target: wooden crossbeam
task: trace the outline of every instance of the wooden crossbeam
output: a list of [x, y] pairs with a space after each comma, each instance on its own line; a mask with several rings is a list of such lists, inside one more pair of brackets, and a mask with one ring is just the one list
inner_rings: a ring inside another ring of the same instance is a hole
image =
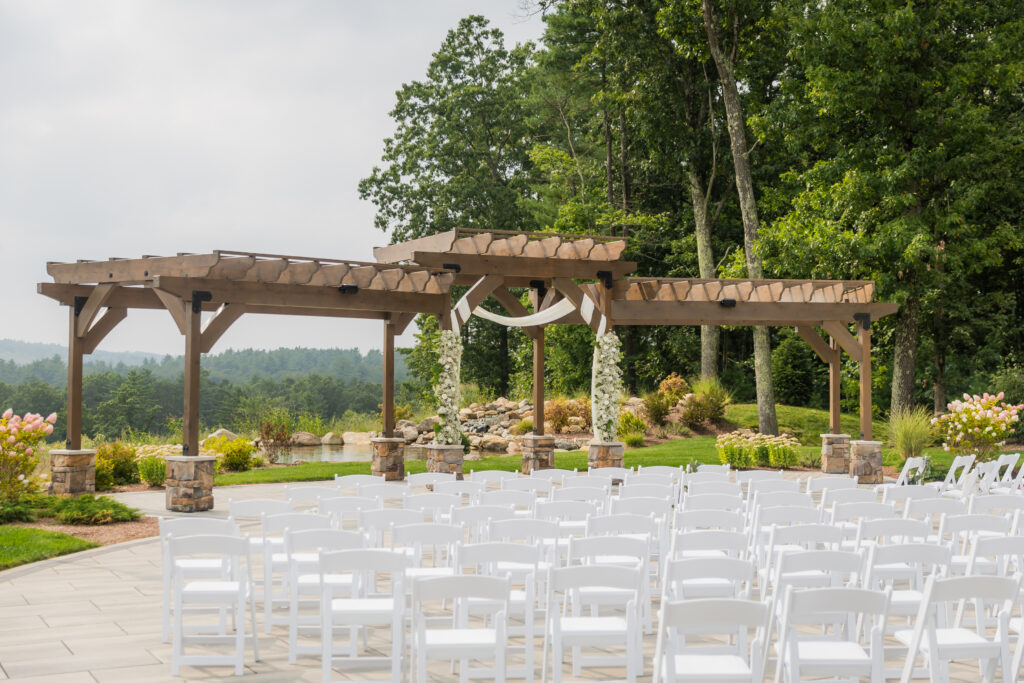
[[826, 341], [811, 327], [802, 325], [795, 328], [797, 332], [811, 347], [821, 359], [824, 363], [831, 363], [833, 352]]
[[186, 305], [183, 297], [190, 295], [190, 293], [183, 292], [178, 294], [158, 288], [153, 288], [153, 292], [159, 299], [171, 315], [181, 334], [186, 334]]
[[104, 314], [91, 326], [84, 336], [82, 346], [82, 351], [85, 355], [93, 353], [100, 343], [127, 315], [127, 310], [124, 308], [108, 308]]
[[718, 325], [823, 326], [825, 321], [851, 322], [855, 313], [867, 313], [875, 320], [895, 312], [898, 308], [896, 304], [880, 303], [869, 304], [780, 302], [776, 303], [748, 302], [737, 302], [733, 307], [726, 307], [715, 301], [638, 301], [612, 300], [612, 317], [616, 325]]
[[209, 353], [216, 343], [232, 324], [246, 312], [244, 304], [223, 304], [214, 315], [202, 326], [200, 348], [202, 353]]
[[[531, 314], [517, 297], [516, 297], [504, 287], [499, 287], [490, 293], [506, 310], [511, 315], [517, 317], [521, 317]], [[535, 327], [520, 327], [526, 335], [533, 339], [538, 337], [539, 328]]]
[[106, 303], [116, 286], [113, 284], [106, 284], [97, 285], [89, 295], [84, 305], [78, 314], [75, 329], [75, 334], [80, 337], [84, 337], [92, 324], [93, 321], [100, 310]]
[[822, 326], [836, 341], [843, 350], [854, 360], [860, 362], [863, 358], [861, 345], [857, 340], [848, 330], [845, 323], [834, 320], [823, 321]]
[[[441, 268], [446, 264], [458, 265], [461, 275], [485, 275], [495, 273], [500, 273], [507, 277], [521, 277], [531, 279], [547, 279], [558, 277], [595, 280], [599, 271], [610, 271], [615, 279], [635, 271], [637, 263], [620, 261], [615, 262], [575, 259], [556, 259], [529, 255], [529, 251], [524, 251], [524, 255], [512, 257], [489, 255], [445, 254], [422, 252], [414, 252], [414, 262], [424, 266]], [[528, 247], [537, 242], [530, 242]]]

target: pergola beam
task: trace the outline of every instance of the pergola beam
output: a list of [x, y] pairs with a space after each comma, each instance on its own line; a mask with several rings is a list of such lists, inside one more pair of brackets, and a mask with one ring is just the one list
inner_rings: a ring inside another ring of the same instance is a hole
[[223, 304], [213, 317], [202, 327], [201, 336], [201, 353], [208, 353], [227, 330], [236, 321], [246, 312], [245, 304]]
[[94, 323], [86, 333], [83, 339], [83, 353], [87, 355], [93, 353], [99, 344], [127, 315], [127, 309], [123, 308], [108, 308], [101, 318]]
[[507, 273], [527, 279], [573, 278], [582, 279], [596, 279], [598, 271], [609, 271], [613, 278], [619, 278], [635, 271], [637, 266], [636, 262], [553, 258], [518, 256], [502, 256], [483, 254], [464, 254], [415, 251], [412, 259], [421, 266], [443, 268], [452, 265], [457, 266], [459, 276], [479, 276], [497, 273]]

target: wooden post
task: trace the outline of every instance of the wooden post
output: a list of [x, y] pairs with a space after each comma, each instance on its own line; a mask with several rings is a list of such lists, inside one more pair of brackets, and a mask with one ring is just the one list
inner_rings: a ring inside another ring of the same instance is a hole
[[395, 417], [394, 404], [394, 347], [395, 327], [390, 320], [385, 322], [384, 328], [383, 359], [383, 372], [382, 377], [383, 391], [382, 414], [382, 434], [386, 439], [394, 436]]
[[201, 306], [186, 301], [185, 308], [184, 398], [183, 439], [182, 455], [194, 456], [199, 454], [199, 395], [201, 344]]
[[829, 398], [830, 432], [834, 434], [841, 434], [841, 352], [834, 338], [830, 338], [831, 355], [828, 363], [829, 371]]
[[544, 435], [544, 398], [545, 394], [544, 385], [545, 352], [544, 345], [544, 327], [540, 325], [537, 329], [537, 334], [533, 341], [533, 401], [534, 405], [533, 416], [533, 433], [538, 436]]
[[860, 376], [860, 424], [861, 440], [871, 441], [872, 437], [872, 393], [870, 323], [862, 323], [858, 320], [858, 336], [861, 349]]
[[68, 366], [67, 391], [66, 429], [67, 450], [79, 450], [81, 446], [83, 366], [84, 341], [77, 333], [78, 310], [75, 304], [69, 307], [69, 321]]

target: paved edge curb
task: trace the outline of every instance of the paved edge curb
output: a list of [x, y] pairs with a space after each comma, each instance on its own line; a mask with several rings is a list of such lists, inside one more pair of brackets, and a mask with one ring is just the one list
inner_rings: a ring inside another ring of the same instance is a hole
[[67, 564], [84, 558], [88, 558], [130, 548], [152, 542], [159, 542], [159, 536], [152, 536], [80, 551], [42, 560], [0, 571], [0, 582], [8, 581], [19, 578], [37, 571], [60, 565]]

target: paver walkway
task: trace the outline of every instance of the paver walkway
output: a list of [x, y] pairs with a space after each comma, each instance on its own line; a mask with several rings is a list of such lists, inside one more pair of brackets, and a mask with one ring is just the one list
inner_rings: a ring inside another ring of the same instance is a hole
[[[184, 668], [182, 679], [170, 676], [170, 645], [160, 642], [160, 554], [157, 539], [143, 539], [0, 572], [0, 680], [60, 683], [156, 682], [224, 678], [233, 675], [230, 667]], [[248, 654], [245, 680], [272, 682], [320, 680], [319, 660], [315, 657], [300, 658], [299, 665], [287, 664], [287, 628], [276, 627], [273, 635], [260, 637], [261, 662], [253, 662]], [[207, 514], [226, 517], [228, 498], [283, 497], [283, 483], [215, 488], [216, 509]], [[150, 514], [165, 515], [162, 492], [119, 493], [115, 497]], [[953, 666], [953, 681], [978, 681], [976, 667]], [[431, 681], [450, 681], [455, 679], [445, 664], [434, 664], [429, 671]], [[605, 680], [622, 676], [622, 669], [586, 671], [587, 680]], [[648, 674], [655, 641], [653, 635], [643, 638]], [[352, 672], [361, 678], [378, 677], [377, 672]], [[538, 671], [541, 651], [537, 648]], [[262, 629], [262, 614], [257, 625]]]

